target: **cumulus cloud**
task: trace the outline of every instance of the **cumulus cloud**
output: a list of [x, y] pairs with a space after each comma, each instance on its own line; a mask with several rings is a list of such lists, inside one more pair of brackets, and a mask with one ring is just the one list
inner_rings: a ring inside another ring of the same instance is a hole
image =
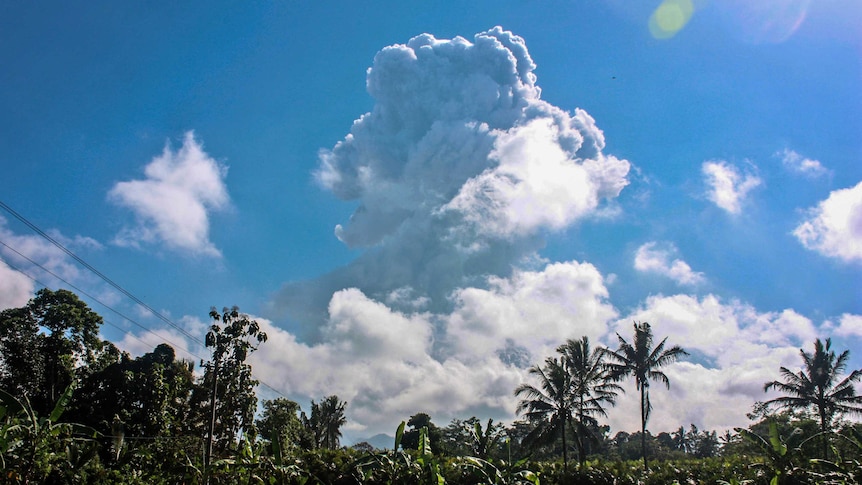
[[677, 251], [673, 245], [670, 245], [666, 248], [660, 248], [658, 243], [654, 241], [645, 243], [639, 247], [635, 255], [634, 266], [637, 271], [655, 273], [669, 278], [683, 285], [693, 285], [701, 283], [705, 279], [703, 273], [693, 271], [691, 267], [684, 261], [680, 259], [671, 259]]
[[781, 159], [783, 166], [792, 172], [811, 178], [816, 178], [828, 174], [829, 170], [825, 167], [817, 160], [807, 158], [792, 150], [788, 149], [783, 150], [774, 154]]
[[451, 310], [453, 303], [448, 297], [453, 289], [482, 281], [487, 274], [506, 278], [517, 264], [540, 248], [546, 232], [562, 230], [588, 217], [595, 217], [628, 183], [629, 162], [604, 153], [605, 139], [593, 118], [584, 110], [565, 111], [541, 99], [533, 62], [523, 39], [498, 27], [475, 35], [473, 39], [438, 39], [426, 33], [379, 51], [367, 73], [367, 89], [375, 103], [371, 111], [357, 119], [344, 139], [320, 153], [315, 178], [321, 186], [343, 200], [356, 201], [356, 209], [347, 221], [335, 227], [335, 235], [349, 247], [368, 249], [351, 264], [313, 281], [287, 284], [273, 303], [274, 315], [289, 315], [294, 321], [312, 327], [306, 338], [320, 338], [317, 328], [327, 317], [325, 310], [333, 293], [351, 286], [382, 302], [389, 293], [404, 287], [427, 298], [427, 308], [432, 311]]
[[703, 163], [702, 170], [707, 188], [707, 198], [720, 208], [732, 214], [740, 214], [742, 204], [751, 190], [761, 185], [761, 179], [752, 173], [743, 173], [736, 167], [724, 161], [709, 161]]
[[124, 227], [114, 240], [117, 245], [139, 247], [143, 244], [163, 243], [169, 249], [202, 256], [219, 257], [221, 253], [209, 239], [210, 212], [225, 209], [229, 203], [229, 195], [224, 181], [228, 169], [204, 152], [202, 144], [195, 139], [193, 131], [185, 134], [182, 147], [175, 153], [167, 143], [161, 156], [155, 157], [144, 169], [145, 179], [119, 182], [109, 191], [108, 199], [118, 205], [132, 210], [137, 220], [136, 224]]
[[827, 256], [839, 259], [845, 262], [857, 262], [862, 261], [862, 181], [854, 187], [833, 191], [826, 200], [820, 202], [818, 206], [807, 211], [808, 218], [792, 232], [800, 242], [807, 248]]
[[843, 314], [839, 321], [839, 325], [835, 330], [836, 335], [844, 337], [848, 337], [853, 336], [858, 337], [862, 337], [862, 315]]
[[[657, 338], [668, 337], [667, 345], [679, 345], [692, 354], [690, 358], [669, 366], [666, 372], [671, 381], [671, 391], [658, 386], [650, 396], [656, 409], [650, 422], [653, 429], [673, 429], [683, 423], [694, 423], [705, 429], [727, 429], [740, 425], [740, 417], [750, 410], [753, 403], [769, 398], [763, 391], [764, 383], [775, 379], [779, 367], [795, 368], [799, 366], [798, 349], [818, 337], [818, 330], [810, 320], [790, 309], [779, 312], [759, 312], [749, 305], [736, 301], [724, 302], [712, 294], [699, 298], [688, 295], [651, 296], [637, 310], [614, 324], [614, 330], [631, 342], [633, 321], [646, 321], [650, 323]], [[635, 411], [638, 403], [625, 398], [610, 416], [611, 427], [630, 430], [632, 424], [626, 414], [627, 409]], [[612, 347], [617, 346], [615, 337], [607, 342]]]
[[[348, 220], [334, 228], [335, 235], [349, 247], [365, 249], [352, 263], [315, 279], [285, 284], [261, 321], [270, 338], [251, 358], [257, 376], [302, 403], [333, 393], [348, 401], [349, 429], [360, 436], [392, 431], [399, 421], [419, 411], [431, 414], [438, 423], [474, 415], [506, 420], [515, 419], [517, 385], [529, 379], [527, 368], [541, 362], [568, 338], [590, 337], [594, 342], [616, 347], [615, 330], [630, 338], [632, 319], [652, 322], [657, 334], [692, 351], [692, 359], [666, 369], [674, 385], [670, 392], [655, 391], [651, 429], [673, 429], [690, 421], [705, 429], [736, 427], [755, 400], [764, 400], [763, 383], [773, 379], [779, 366], [795, 364], [799, 346], [817, 334], [811, 321], [792, 310], [765, 313], [739, 302], [684, 295], [652, 297], [623, 317], [610, 302], [607, 286], [612, 279], [587, 262], [547, 262], [536, 256], [545, 236], [601, 214], [628, 183], [629, 163], [604, 153], [605, 137], [591, 116], [583, 110], [565, 111], [542, 100], [533, 62], [522, 39], [497, 27], [468, 39], [441, 40], [426, 34], [379, 51], [367, 75], [367, 88], [375, 104], [332, 149], [321, 150], [315, 177], [321, 187], [357, 207]], [[760, 179], [724, 162], [706, 162], [703, 168], [714, 203], [734, 214]], [[636, 260], [640, 270], [658, 272], [682, 284], [695, 284], [704, 278], [679, 258], [674, 247], [655, 242], [643, 245]], [[614, 430], [638, 430], [637, 398], [629, 395], [609, 414]]]
[[[570, 262], [549, 264], [535, 271], [517, 270], [508, 278], [490, 276], [481, 287], [466, 287], [453, 290], [454, 309], [441, 314], [416, 309], [423, 305], [405, 305], [413, 310], [399, 311], [353, 287], [333, 293], [318, 343], [301, 342], [296, 336], [265, 321], [269, 339], [253, 356], [256, 375], [303, 401], [334, 393], [349, 401], [352, 429], [390, 432], [396, 421], [421, 411], [430, 413], [439, 421], [476, 414], [499, 419], [512, 419], [516, 403], [511, 393], [525, 377], [527, 368], [552, 353], [561, 342], [575, 335], [601, 336], [617, 313], [607, 300], [608, 294], [599, 271], [589, 263]], [[402, 292], [397, 298], [403, 301], [408, 293]]]

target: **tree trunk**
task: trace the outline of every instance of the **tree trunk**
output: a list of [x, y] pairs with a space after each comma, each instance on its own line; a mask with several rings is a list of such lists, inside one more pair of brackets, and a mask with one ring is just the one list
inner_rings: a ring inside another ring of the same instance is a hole
[[211, 397], [211, 419], [208, 433], [208, 437], [205, 461], [205, 468], [207, 475], [207, 483], [209, 480], [209, 473], [212, 455], [215, 423], [216, 421], [216, 410], [217, 388], [219, 365], [219, 360], [217, 357], [214, 362], [213, 381], [213, 387]]
[[563, 448], [564, 470], [566, 474], [568, 472], [567, 463], [567, 450], [566, 431], [565, 426], [568, 422], [564, 416], [562, 426], [562, 442]]
[[646, 451], [646, 438], [645, 434], [646, 430], [646, 400], [645, 387], [642, 383], [641, 388], [641, 412], [642, 432], [641, 441], [642, 455], [644, 467], [645, 472], [648, 469]]

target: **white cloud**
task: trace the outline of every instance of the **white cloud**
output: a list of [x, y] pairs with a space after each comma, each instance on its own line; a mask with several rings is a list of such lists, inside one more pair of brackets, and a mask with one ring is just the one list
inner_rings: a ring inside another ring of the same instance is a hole
[[[21, 307], [32, 297], [36, 288], [36, 284], [33, 279], [52, 288], [67, 286], [62, 280], [73, 284], [92, 283], [95, 277], [79, 268], [64, 251], [39, 235], [18, 234], [8, 227], [6, 219], [0, 216], [0, 253], [0, 308]], [[101, 244], [90, 238], [81, 236], [67, 237], [56, 230], [49, 230], [51, 237], [73, 251], [87, 251], [101, 248]], [[12, 268], [13, 266], [29, 276], [25, 276]]]
[[353, 286], [379, 302], [400, 288], [409, 288], [418, 296], [426, 297], [424, 308], [433, 312], [452, 311], [452, 302], [448, 298], [453, 289], [468, 286], [488, 275], [507, 277], [514, 266], [540, 248], [547, 232], [563, 230], [583, 220], [614, 213], [607, 209], [628, 183], [629, 162], [604, 153], [605, 138], [590, 114], [578, 108], [570, 113], [543, 100], [534, 71], [536, 67], [521, 38], [498, 27], [468, 39], [437, 39], [427, 33], [378, 52], [367, 74], [367, 89], [376, 104], [354, 122], [348, 134], [331, 149], [321, 151], [315, 178], [322, 187], [341, 199], [356, 201], [356, 209], [348, 221], [335, 227], [335, 235], [349, 247], [370, 248], [350, 264], [313, 281], [287, 284], [273, 302], [273, 309], [306, 326], [316, 339], [333, 292]]
[[607, 291], [598, 270], [588, 263], [553, 263], [535, 271], [516, 271], [508, 278], [492, 277], [481, 287], [466, 287], [455, 290], [451, 297], [455, 305], [449, 313], [398, 311], [354, 288], [333, 293], [319, 343], [301, 343], [296, 336], [266, 323], [269, 339], [253, 356], [256, 374], [269, 383], [279, 386], [300, 402], [334, 393], [349, 401], [348, 409], [353, 429], [375, 432], [391, 432], [400, 420], [420, 411], [431, 413], [438, 422], [476, 414], [497, 419], [513, 419], [516, 402], [511, 393], [525, 377], [527, 368], [553, 352], [565, 339], [586, 334], [598, 340], [617, 313], [607, 301]]
[[[725, 303], [715, 296], [709, 295], [699, 299], [690, 295], [651, 296], [631, 315], [615, 323], [614, 329], [629, 342], [632, 337], [632, 321], [648, 321], [651, 325], [657, 342], [668, 336], [667, 346], [679, 345], [691, 353], [691, 357], [667, 367], [665, 371], [671, 381], [671, 390], [667, 391], [663, 386], [653, 386], [651, 396], [655, 409], [650, 420], [650, 430], [672, 430], [682, 424], [693, 423], [704, 429], [727, 429], [745, 424], [744, 417], [755, 401], [762, 401], [771, 397], [763, 392], [763, 384], [776, 378], [779, 367], [799, 367], [798, 349], [818, 337], [818, 332], [810, 320], [791, 310], [762, 313], [745, 304], [733, 301]], [[633, 383], [627, 386], [629, 394], [610, 414], [610, 425], [616, 429], [636, 429], [637, 425], [628, 413], [636, 417], [637, 402]], [[615, 337], [607, 342], [615, 348], [617, 343]]]
[[33, 295], [35, 287], [33, 281], [17, 271], [11, 268], [2, 260], [0, 260], [0, 310], [11, 308], [16, 308], [24, 306]]
[[680, 259], [673, 259], [671, 262], [671, 257], [677, 252], [676, 248], [671, 245], [666, 249], [657, 248], [658, 243], [653, 241], [644, 244], [639, 247], [635, 255], [634, 266], [636, 270], [643, 272], [650, 272], [659, 274], [667, 277], [682, 285], [693, 285], [698, 284], [704, 281], [704, 277], [703, 273], [693, 271], [689, 265], [684, 261]]
[[596, 340], [606, 332], [607, 323], [616, 316], [616, 310], [607, 302], [608, 294], [601, 275], [595, 267], [588, 263], [569, 262], [550, 264], [540, 271], [516, 271], [508, 278], [490, 277], [488, 288], [464, 288], [456, 290], [452, 297], [456, 303], [454, 311], [446, 317], [446, 336], [452, 353], [462, 359], [469, 360], [475, 356], [486, 356], [501, 352], [517, 350], [511, 347], [515, 344], [536, 360], [548, 355], [568, 337], [586, 335]]
[[118, 245], [137, 247], [143, 244], [164, 243], [168, 249], [199, 255], [218, 257], [220, 252], [209, 239], [210, 212], [225, 208], [229, 203], [229, 196], [224, 181], [228, 169], [203, 152], [203, 147], [195, 138], [193, 132], [189, 131], [185, 135], [182, 148], [174, 153], [167, 143], [161, 155], [154, 158], [144, 169], [146, 179], [118, 182], [108, 193], [109, 200], [134, 212], [137, 221], [135, 225], [127, 226], [116, 236], [115, 241]]
[[807, 158], [792, 150], [788, 149], [783, 150], [774, 154], [781, 159], [782, 163], [788, 170], [801, 175], [812, 178], [816, 178], [828, 174], [829, 170], [822, 165], [818, 160]]
[[833, 191], [826, 200], [820, 202], [817, 207], [808, 211], [809, 218], [797, 227], [793, 233], [806, 248], [820, 253], [826, 256], [836, 258], [846, 262], [862, 261], [862, 181], [854, 187]]
[[750, 191], [761, 184], [761, 179], [755, 175], [750, 173], [742, 174], [738, 168], [724, 161], [709, 161], [703, 163], [702, 170], [708, 189], [706, 196], [720, 208], [732, 214], [740, 214], [741, 206]]
[[839, 336], [846, 337], [854, 336], [857, 337], [862, 337], [862, 315], [843, 314], [840, 319], [838, 328], [835, 329], [835, 334]]
[[[252, 357], [256, 375], [303, 403], [334, 393], [347, 401], [351, 430], [367, 435], [392, 431], [399, 421], [417, 412], [427, 412], [440, 424], [454, 417], [514, 418], [516, 385], [528, 379], [527, 367], [540, 363], [568, 338], [590, 337], [597, 343], [615, 345], [613, 330], [629, 337], [632, 319], [652, 322], [657, 334], [692, 351], [694, 358], [666, 369], [674, 384], [670, 393], [654, 386], [655, 411], [649, 428], [671, 431], [687, 420], [707, 429], [744, 425], [745, 414], [756, 400], [764, 400], [763, 384], [775, 378], [779, 366], [796, 364], [799, 346], [817, 334], [811, 321], [792, 310], [764, 313], [740, 302], [722, 302], [717, 296], [652, 296], [622, 320], [610, 301], [607, 286], [614, 279], [587, 262], [546, 263], [535, 257], [545, 235], [605, 212], [628, 182], [629, 162], [604, 154], [604, 134], [582, 109], [569, 113], [542, 100], [524, 40], [498, 28], [466, 39], [439, 40], [426, 34], [379, 51], [367, 76], [367, 88], [375, 103], [373, 109], [356, 120], [347, 135], [331, 149], [320, 152], [317, 182], [338, 197], [358, 204], [349, 221], [338, 226], [334, 232], [347, 246], [369, 248], [352, 263], [314, 280], [287, 284], [274, 299], [268, 315], [293, 322], [290, 332], [265, 321], [269, 339]], [[728, 212], [739, 213], [746, 197], [761, 180], [722, 161], [703, 164], [711, 199]], [[658, 272], [686, 285], [704, 278], [674, 254], [676, 250], [648, 242], [636, 259], [640, 270]], [[637, 396], [632, 390], [609, 415], [614, 430], [638, 430]]]

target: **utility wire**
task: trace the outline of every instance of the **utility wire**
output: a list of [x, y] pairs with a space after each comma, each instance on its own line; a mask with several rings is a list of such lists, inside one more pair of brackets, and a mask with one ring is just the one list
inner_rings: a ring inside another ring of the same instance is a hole
[[[156, 334], [153, 330], [143, 325], [108, 305], [92, 295], [63, 278], [41, 264], [33, 260], [7, 244], [0, 239], [0, 244], [34, 265], [61, 281], [73, 289], [94, 301], [122, 318], [180, 350], [197, 359], [203, 360], [203, 358], [197, 355], [188, 349]], [[6, 265], [24, 275], [43, 287], [50, 288], [50, 287], [11, 264], [7, 261], [4, 261]], [[148, 344], [130, 332], [107, 320], [105, 322], [131, 336], [144, 344]]]
[[[33, 281], [38, 285], [44, 288], [50, 288], [50, 287], [38, 279], [26, 273], [26, 272], [12, 264], [7, 261], [0, 258], [0, 262], [2, 262], [7, 266]], [[136, 340], [146, 345], [151, 345], [144, 341], [139, 337], [115, 324], [107, 319], [103, 319], [104, 323], [106, 323], [122, 331]], [[73, 288], [77, 289], [76, 287], [70, 284], [64, 280], [43, 267], [41, 268], [46, 271], [47, 271], [56, 277], [60, 279], [66, 283]], [[17, 253], [14, 249], [5, 244], [0, 241], [0, 243]], [[172, 343], [166, 339], [165, 339], [168, 343]], [[85, 292], [84, 295], [89, 296]], [[182, 350], [186, 350], [181, 348], [180, 348]], [[29, 260], [29, 258], [25, 258]]]
[[0, 200], [0, 207], [1, 207], [41, 236], [47, 240], [104, 281], [161, 320], [194, 341], [198, 339], [183, 328], [159, 312], [155, 310], [121, 286], [112, 280], [61, 244], [53, 238], [3, 202]]
[[[158, 312], [78, 256], [27, 219], [2, 201], [0, 201], [0, 207], [76, 261], [104, 281], [161, 320], [195, 342], [199, 339], [162, 314]], [[261, 384], [282, 397], [288, 397], [283, 393], [260, 379], [255, 379]], [[107, 308], [133, 323], [143, 328], [144, 327], [109, 307]], [[60, 278], [60, 279], [79, 291], [81, 290]], [[99, 301], [82, 291], [83, 293], [98, 302]], [[152, 329], [144, 329], [156, 335]], [[40, 265], [38, 265], [50, 273], [54, 274]], [[186, 350], [191, 356], [196, 355]], [[22, 272], [26, 277], [33, 278]], [[3, 246], [9, 247], [4, 242]], [[104, 303], [99, 303], [107, 307]], [[33, 261], [25, 257], [29, 261]]]

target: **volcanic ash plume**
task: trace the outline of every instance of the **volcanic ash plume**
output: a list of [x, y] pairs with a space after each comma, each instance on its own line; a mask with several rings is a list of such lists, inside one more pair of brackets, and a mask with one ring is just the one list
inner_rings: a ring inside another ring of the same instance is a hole
[[[534, 71], [536, 67], [522, 39], [497, 27], [476, 35], [472, 42], [460, 37], [445, 41], [423, 33], [403, 45], [387, 46], [376, 55], [367, 75], [367, 90], [376, 102], [372, 110], [355, 121], [349, 133], [330, 150], [322, 150], [315, 176], [320, 185], [342, 200], [359, 202], [348, 222], [335, 226], [335, 235], [348, 246], [368, 249], [351, 264], [313, 281], [287, 284], [274, 306], [313, 330], [327, 318], [326, 310], [334, 291], [354, 287], [381, 302], [394, 291], [409, 292], [411, 306], [419, 299], [431, 310], [451, 309], [450, 293], [457, 288], [480, 283], [487, 276], [504, 276], [541, 246], [543, 232], [562, 229], [595, 212], [603, 199], [615, 198], [627, 184], [628, 162], [602, 153], [605, 138], [588, 113], [578, 108], [571, 114], [542, 100]], [[312, 330], [308, 338], [320, 337]]]

